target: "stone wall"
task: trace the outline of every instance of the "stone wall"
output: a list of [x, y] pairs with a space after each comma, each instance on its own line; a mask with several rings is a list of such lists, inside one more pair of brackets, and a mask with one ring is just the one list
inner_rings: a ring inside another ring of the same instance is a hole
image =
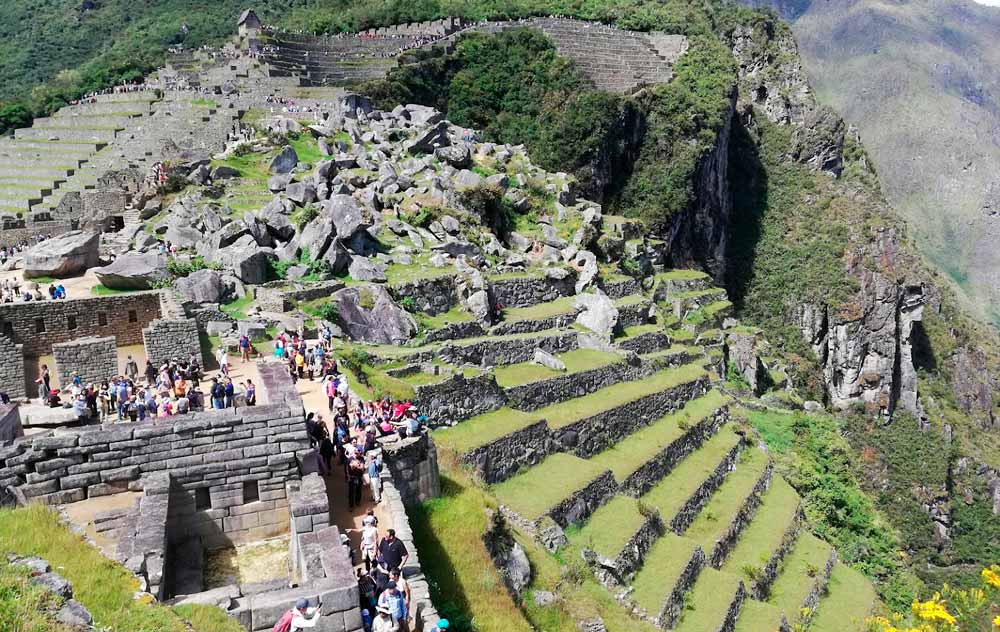
[[751, 582], [750, 593], [753, 598], [763, 601], [767, 599], [770, 593], [770, 587], [779, 575], [782, 563], [785, 557], [792, 549], [796, 543], [803, 524], [804, 516], [800, 503], [794, 519], [786, 529], [778, 548], [765, 563], [762, 570], [757, 579]]
[[619, 317], [617, 325], [620, 329], [646, 324], [650, 322], [650, 311], [653, 305], [651, 301], [644, 300], [637, 303], [620, 306], [618, 307]]
[[24, 434], [19, 412], [18, 405], [14, 403], [0, 405], [0, 446], [4, 446], [23, 436]]
[[548, 329], [563, 328], [569, 327], [575, 322], [577, 315], [581, 309], [574, 309], [570, 312], [541, 319], [516, 321], [508, 322], [502, 321], [498, 323], [490, 328], [490, 335], [496, 336], [503, 335], [509, 335], [543, 331]]
[[456, 278], [453, 274], [388, 286], [388, 289], [392, 297], [399, 302], [406, 298], [413, 298], [418, 310], [431, 315], [435, 315], [447, 312], [459, 303], [456, 287]]
[[296, 284], [284, 281], [267, 284], [254, 288], [254, 299], [262, 311], [279, 312], [286, 312], [292, 310], [297, 302], [313, 300], [326, 297], [345, 287], [343, 282], [335, 280], [331, 280], [312, 284]]
[[[16, 345], [7, 337], [0, 334], [0, 392], [5, 392], [13, 400], [21, 400], [29, 396], [26, 392], [25, 363], [23, 353], [23, 345]], [[35, 392], [30, 395], [35, 396]]]
[[659, 514], [654, 512], [645, 519], [640, 527], [629, 539], [623, 548], [613, 560], [604, 558], [589, 548], [585, 548], [583, 555], [585, 560], [590, 564], [599, 580], [613, 591], [629, 584], [633, 575], [640, 569], [647, 554], [655, 543], [665, 532], [665, 528]]
[[762, 495], [766, 491], [770, 484], [773, 472], [773, 462], [768, 462], [765, 470], [756, 482], [751, 492], [746, 498], [725, 533], [716, 543], [709, 555], [709, 564], [715, 568], [720, 568], [731, 550], [736, 544], [740, 535], [752, 520], [760, 504]]
[[435, 445], [429, 434], [425, 433], [415, 437], [400, 438], [396, 435], [384, 437], [380, 440], [383, 452], [383, 462], [394, 482], [401, 499], [405, 505], [415, 505], [440, 495], [440, 480]]
[[87, 337], [68, 342], [53, 344], [52, 349], [57, 374], [64, 385], [69, 385], [73, 371], [80, 376], [83, 384], [98, 384], [120, 373], [117, 364], [117, 345], [114, 337]]
[[497, 383], [492, 373], [469, 378], [460, 373], [456, 373], [451, 377], [435, 384], [417, 386], [414, 403], [422, 413], [427, 416], [431, 427], [438, 427], [452, 425], [468, 418], [500, 408], [506, 404], [507, 400], [504, 391]]
[[74, 229], [69, 221], [52, 221], [50, 222], [34, 222], [21, 227], [0, 230], [0, 247], [8, 247], [18, 245], [25, 242], [33, 242], [35, 238], [40, 235], [45, 236], [56, 236]]
[[652, 374], [650, 368], [637, 359], [624, 359], [605, 366], [575, 373], [571, 373], [514, 387], [507, 388], [506, 392], [510, 405], [518, 410], [531, 411], [553, 404], [584, 396], [617, 383], [641, 379]]
[[99, 190], [85, 190], [80, 192], [85, 220], [102, 220], [109, 217], [123, 215], [130, 197], [122, 190], [107, 189]]
[[692, 494], [678, 511], [668, 526], [675, 533], [682, 534], [690, 525], [718, 487], [721, 486], [729, 472], [733, 470], [740, 452], [743, 447], [742, 443], [737, 443], [725, 456], [715, 469]]
[[614, 300], [622, 299], [628, 296], [643, 294], [641, 283], [635, 279], [629, 278], [615, 281], [605, 281], [600, 284], [601, 288], [608, 296]]
[[193, 352], [198, 358], [202, 356], [198, 327], [196, 319], [157, 319], [150, 322], [148, 327], [142, 329], [142, 337], [147, 357], [157, 366], [172, 359], [187, 359]]
[[568, 270], [569, 274], [561, 279], [554, 276], [524, 277], [490, 281], [490, 292], [495, 302], [505, 307], [527, 307], [546, 302], [552, 301], [561, 297], [575, 295], [576, 273]]
[[261, 362], [261, 392], [270, 403], [253, 407], [206, 412], [143, 423], [108, 425], [66, 429], [53, 436], [23, 439], [6, 448], [0, 448], [0, 486], [13, 486], [22, 497], [48, 504], [61, 504], [121, 492], [141, 485], [140, 478], [159, 471], [171, 474], [177, 488], [177, 511], [170, 516], [192, 536], [199, 536], [208, 550], [285, 533], [289, 518], [285, 482], [299, 477], [298, 459], [309, 451], [309, 442], [304, 429], [302, 403], [286, 373], [268, 369], [268, 362]]
[[674, 589], [668, 597], [662, 610], [656, 616], [656, 622], [661, 628], [670, 629], [674, 628], [683, 611], [684, 605], [684, 596], [690, 588], [692, 588], [705, 563], [705, 555], [700, 546], [695, 546], [692, 555], [675, 585]]
[[669, 336], [665, 333], [661, 331], [652, 331], [628, 338], [616, 344], [616, 347], [624, 351], [632, 351], [638, 353], [648, 353], [667, 349], [671, 346], [672, 342]]
[[486, 331], [480, 323], [473, 321], [468, 322], [452, 323], [436, 329], [428, 330], [424, 336], [427, 343], [465, 338], [477, 337], [486, 335]]
[[112, 296], [37, 302], [0, 304], [0, 333], [13, 337], [14, 342], [24, 346], [23, 353], [30, 356], [48, 355], [52, 352], [52, 344], [71, 341], [84, 336], [114, 336], [118, 347], [142, 344], [142, 329], [155, 319], [161, 317], [161, 290], [121, 294]]
[[478, 478], [489, 484], [500, 482], [509, 478], [520, 469], [535, 465], [543, 460], [550, 452], [550, 431], [546, 422], [542, 420], [463, 454], [461, 458], [462, 462], [472, 467]]
[[305, 476], [299, 481], [292, 481], [287, 484], [289, 509], [291, 516], [291, 533], [298, 535], [315, 532], [330, 525], [330, 515], [329, 500], [324, 480], [318, 473], [312, 473]]
[[618, 486], [612, 473], [609, 469], [588, 484], [588, 485], [560, 503], [545, 514], [561, 527], [565, 528], [571, 524], [584, 522], [593, 512], [604, 504], [617, 493]]
[[519, 338], [503, 338], [491, 340], [485, 340], [469, 344], [444, 345], [434, 354], [446, 363], [462, 365], [467, 364], [479, 366], [495, 366], [513, 364], [530, 361], [534, 356], [535, 349], [541, 349], [553, 355], [577, 349], [577, 332], [562, 332], [551, 335]]

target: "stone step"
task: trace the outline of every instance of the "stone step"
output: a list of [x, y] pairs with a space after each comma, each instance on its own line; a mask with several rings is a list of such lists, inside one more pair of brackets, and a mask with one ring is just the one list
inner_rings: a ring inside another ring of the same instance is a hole
[[74, 168], [67, 167], [35, 166], [31, 163], [23, 164], [15, 165], [0, 165], [0, 180], [13, 179], [38, 180], [45, 178], [50, 179], [54, 181], [62, 179], [63, 180], [74, 173]]
[[794, 547], [784, 561], [781, 573], [773, 584], [767, 601], [782, 610], [792, 625], [800, 623], [803, 609], [811, 609], [817, 606], [836, 560], [836, 552], [825, 542], [810, 533], [801, 533]]
[[741, 535], [722, 567], [724, 571], [743, 576], [753, 599], [766, 599], [771, 583], [776, 576], [781, 562], [796, 540], [801, 526], [801, 502], [797, 493], [781, 476], [773, 478], [769, 489], [762, 495], [761, 504], [754, 519]]
[[679, 632], [722, 632], [733, 629], [746, 596], [744, 584], [738, 577], [710, 568], [703, 568], [692, 588], [684, 598], [684, 607], [675, 628]]
[[116, 135], [120, 128], [114, 127], [105, 129], [91, 128], [57, 127], [52, 126], [48, 127], [34, 127], [15, 130], [15, 139], [24, 139], [71, 141], [78, 141], [100, 143], [108, 143], [114, 141]]

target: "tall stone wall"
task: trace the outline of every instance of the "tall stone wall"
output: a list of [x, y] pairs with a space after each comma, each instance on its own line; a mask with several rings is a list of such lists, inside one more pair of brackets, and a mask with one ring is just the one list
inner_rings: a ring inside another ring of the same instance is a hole
[[400, 438], [395, 435], [381, 439], [385, 465], [391, 474], [403, 502], [407, 505], [415, 505], [440, 495], [440, 484], [439, 471], [435, 446], [429, 434], [425, 433], [415, 437]]
[[289, 517], [285, 483], [299, 477], [299, 458], [309, 451], [309, 441], [305, 432], [302, 402], [288, 377], [279, 371], [268, 371], [261, 362], [261, 392], [269, 403], [256, 406], [191, 414], [153, 422], [95, 426], [62, 430], [56, 435], [37, 438], [24, 438], [0, 450], [0, 488], [12, 486], [23, 499], [58, 504], [117, 493], [141, 486], [140, 478], [153, 473], [170, 473], [177, 489], [172, 502], [171, 521], [183, 526], [187, 535], [200, 537], [206, 549], [218, 548], [241, 542], [262, 539], [287, 532]]
[[147, 356], [157, 366], [172, 359], [186, 359], [192, 353], [201, 359], [201, 350], [198, 327], [196, 319], [158, 319], [152, 321], [149, 326], [142, 330], [142, 337]]
[[26, 398], [25, 369], [25, 363], [23, 355], [23, 345], [16, 345], [7, 337], [0, 334], [0, 392], [5, 392], [13, 401]]
[[69, 221], [52, 221], [50, 222], [34, 222], [21, 227], [13, 228], [6, 228], [0, 231], [0, 247], [12, 247], [27, 242], [32, 242], [39, 236], [54, 237], [74, 229]]
[[23, 345], [23, 353], [30, 356], [48, 355], [52, 352], [52, 344], [68, 342], [84, 336], [114, 337], [118, 346], [142, 344], [142, 329], [161, 316], [160, 290], [122, 294], [112, 296], [36, 302], [0, 304], [0, 333], [12, 338], [15, 343]]
[[443, 314], [459, 303], [456, 287], [456, 277], [451, 275], [437, 277], [389, 286], [389, 292], [397, 302], [409, 298], [413, 300], [418, 310], [432, 315]]
[[17, 404], [12, 403], [0, 405], [0, 445], [5, 445], [23, 436], [24, 433]]
[[91, 337], [78, 339], [70, 342], [53, 344], [52, 348], [57, 374], [64, 385], [69, 384], [73, 371], [79, 375], [84, 385], [97, 384], [119, 373], [117, 365], [117, 347], [114, 337], [97, 338]]
[[[527, 307], [575, 294], [576, 273], [572, 271], [560, 269], [559, 273], [552, 271], [547, 276], [531, 277], [522, 277], [492, 281], [490, 283], [490, 292], [495, 302], [505, 307]], [[560, 272], [566, 272], [564, 277]]]

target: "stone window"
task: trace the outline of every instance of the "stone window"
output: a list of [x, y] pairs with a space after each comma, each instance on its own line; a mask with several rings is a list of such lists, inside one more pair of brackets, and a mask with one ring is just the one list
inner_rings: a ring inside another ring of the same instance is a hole
[[77, 319], [75, 315], [67, 315], [67, 330], [73, 330], [77, 329]]
[[135, 310], [129, 310], [128, 315], [128, 322], [133, 323], [138, 321], [137, 311]]
[[211, 497], [209, 488], [196, 488], [195, 493], [195, 506], [196, 510], [206, 510], [211, 508]]
[[252, 481], [243, 481], [243, 504], [259, 501], [259, 488], [258, 481], [252, 479]]
[[3, 324], [3, 331], [4, 335], [12, 341], [14, 340], [14, 329], [13, 322], [9, 321], [5, 321]]
[[35, 333], [45, 333], [46, 329], [45, 322], [44, 318], [35, 318]]
[[107, 319], [107, 312], [98, 312], [97, 316], [98, 320], [98, 326], [105, 326], [108, 324]]

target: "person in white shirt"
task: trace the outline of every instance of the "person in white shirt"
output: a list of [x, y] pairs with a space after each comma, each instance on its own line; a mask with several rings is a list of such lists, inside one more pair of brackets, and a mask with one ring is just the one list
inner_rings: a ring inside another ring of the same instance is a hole
[[372, 632], [398, 632], [399, 626], [393, 618], [388, 608], [381, 606], [377, 608], [378, 616], [373, 620]]
[[314, 627], [318, 624], [320, 620], [318, 607], [308, 607], [308, 600], [302, 598], [297, 601], [293, 614], [291, 623], [290, 632], [294, 632], [305, 629]]

